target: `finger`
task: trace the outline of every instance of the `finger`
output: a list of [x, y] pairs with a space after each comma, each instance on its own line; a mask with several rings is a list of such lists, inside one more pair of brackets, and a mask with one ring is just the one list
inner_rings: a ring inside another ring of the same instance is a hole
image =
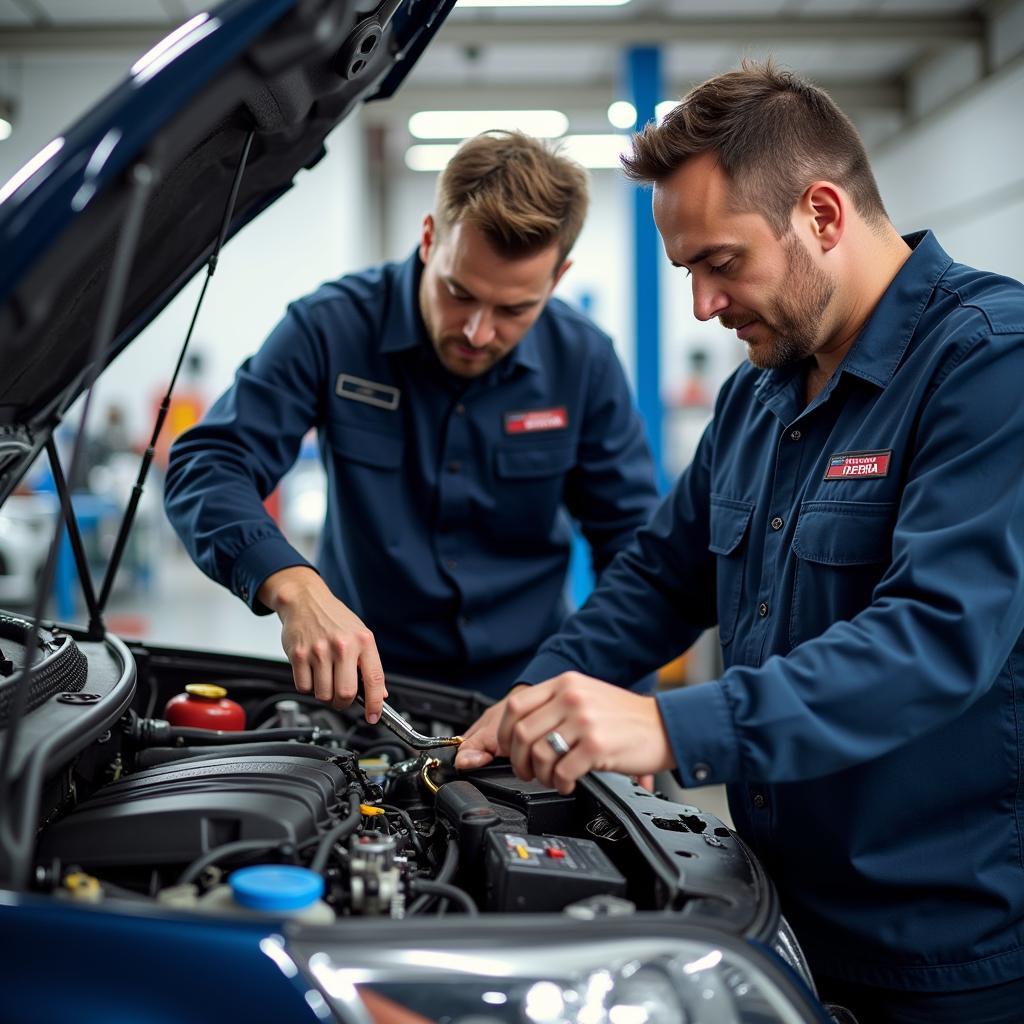
[[520, 719], [511, 729], [511, 743], [508, 753], [515, 774], [520, 779], [541, 778], [540, 771], [545, 767], [549, 768], [556, 755], [545, 737], [554, 730], [558, 730], [571, 746], [572, 738], [566, 731], [567, 725], [562, 708], [557, 701], [551, 700], [527, 716]]
[[331, 660], [328, 654], [326, 643], [319, 641], [314, 644], [310, 654], [310, 668], [312, 673], [313, 687], [314, 694], [318, 700], [327, 703], [331, 702], [333, 695], [333, 678]]
[[498, 751], [503, 753], [509, 750], [511, 743], [511, 733], [517, 722], [551, 699], [554, 691], [546, 682], [528, 688], [524, 687], [516, 690], [506, 698], [504, 712], [498, 730]]
[[363, 650], [359, 660], [360, 676], [362, 682], [365, 718], [369, 724], [374, 724], [380, 719], [386, 692], [384, 671], [375, 644], [371, 641], [369, 647]]
[[577, 781], [594, 767], [592, 762], [590, 753], [586, 750], [584, 744], [576, 744], [569, 752], [556, 760], [553, 766], [550, 781], [546, 783], [563, 795], [569, 795], [575, 788]]
[[650, 792], [654, 791], [654, 774], [643, 774], [636, 777], [637, 784], [642, 788]]
[[477, 747], [466, 747], [465, 742], [457, 752], [454, 765], [457, 770], [470, 770], [481, 767], [491, 762], [494, 758], [494, 754], [487, 750]]
[[358, 659], [353, 651], [342, 649], [335, 654], [333, 665], [333, 672], [334, 706], [340, 709], [348, 708], [355, 699], [358, 692]]
[[298, 694], [310, 694], [313, 690], [313, 678], [308, 659], [302, 652], [292, 651], [289, 656], [292, 668], [294, 684]]

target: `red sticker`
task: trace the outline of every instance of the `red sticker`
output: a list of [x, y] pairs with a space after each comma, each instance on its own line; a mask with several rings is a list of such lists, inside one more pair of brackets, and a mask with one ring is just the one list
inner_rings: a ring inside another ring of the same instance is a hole
[[506, 413], [504, 417], [505, 430], [506, 434], [517, 434], [566, 429], [568, 425], [568, 416], [565, 406], [548, 409]]
[[879, 451], [862, 451], [838, 453], [830, 456], [824, 479], [829, 480], [884, 477], [888, 474], [892, 453], [890, 449]]

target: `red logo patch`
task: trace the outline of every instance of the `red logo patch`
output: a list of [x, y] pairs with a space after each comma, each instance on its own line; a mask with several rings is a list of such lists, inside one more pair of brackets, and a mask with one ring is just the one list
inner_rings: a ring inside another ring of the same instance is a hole
[[838, 453], [830, 456], [824, 480], [853, 479], [869, 477], [884, 477], [888, 474], [892, 453], [892, 449], [880, 451], [862, 451]]
[[568, 425], [568, 416], [565, 406], [548, 409], [506, 413], [504, 417], [504, 429], [507, 434], [517, 434], [566, 429]]

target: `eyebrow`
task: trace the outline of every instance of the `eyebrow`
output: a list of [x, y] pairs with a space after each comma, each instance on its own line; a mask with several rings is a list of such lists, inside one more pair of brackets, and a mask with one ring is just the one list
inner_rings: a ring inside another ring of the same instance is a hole
[[703, 261], [714, 255], [727, 250], [733, 250], [738, 251], [739, 247], [734, 243], [718, 243], [704, 248], [683, 263], [679, 263], [675, 261], [671, 261], [673, 266], [685, 268], [685, 267], [694, 265]]
[[[498, 308], [507, 309], [525, 309], [536, 305], [542, 301], [540, 298], [528, 298], [516, 303], [502, 304], [503, 303], [496, 304]], [[475, 295], [455, 278], [451, 276], [446, 276], [445, 279], [448, 285], [464, 293], [472, 299], [478, 299]]]

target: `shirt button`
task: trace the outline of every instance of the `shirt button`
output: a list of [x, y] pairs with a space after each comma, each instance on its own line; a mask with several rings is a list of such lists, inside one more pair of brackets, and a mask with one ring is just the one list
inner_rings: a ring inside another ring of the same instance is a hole
[[249, 592], [248, 587], [244, 586], [240, 590], [240, 595], [243, 601], [248, 602], [249, 598]]
[[758, 615], [763, 618], [768, 616], [769, 611], [769, 605], [765, 602], [761, 602], [758, 606]]
[[781, 529], [784, 524], [784, 520], [780, 517], [774, 517], [770, 523], [772, 529], [777, 531]]
[[457, 568], [457, 560], [453, 559], [448, 559], [445, 564], [449, 570], [453, 570]]
[[791, 431], [790, 436], [791, 440], [795, 441], [799, 441], [802, 437], [802, 433], [799, 429], [795, 429]]
[[692, 767], [693, 778], [698, 783], [704, 783], [711, 777], [711, 769], [709, 765], [703, 762], [699, 762]]
[[756, 793], [753, 797], [753, 806], [759, 810], [765, 807], [767, 802], [765, 796], [761, 793]]
[[455, 413], [460, 416], [464, 415], [466, 410], [464, 404], [460, 403], [455, 406]]
[[461, 468], [460, 462], [456, 461], [452, 461], [447, 464], [447, 470], [452, 473], [458, 473]]

